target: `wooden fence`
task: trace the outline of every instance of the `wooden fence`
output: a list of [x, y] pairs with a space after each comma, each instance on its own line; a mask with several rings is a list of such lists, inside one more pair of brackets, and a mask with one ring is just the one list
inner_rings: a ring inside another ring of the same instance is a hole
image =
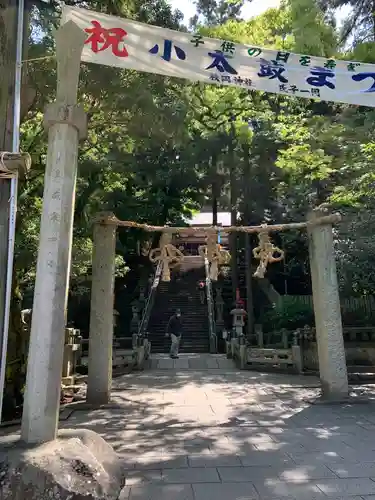
[[[365, 296], [361, 297], [357, 297], [341, 298], [341, 306], [343, 314], [352, 313], [356, 313], [361, 312], [364, 316], [371, 317], [375, 317], [375, 296]], [[282, 308], [294, 305], [309, 306], [313, 309], [313, 300], [312, 296], [297, 296], [285, 295], [281, 297], [280, 302], [280, 306]]]

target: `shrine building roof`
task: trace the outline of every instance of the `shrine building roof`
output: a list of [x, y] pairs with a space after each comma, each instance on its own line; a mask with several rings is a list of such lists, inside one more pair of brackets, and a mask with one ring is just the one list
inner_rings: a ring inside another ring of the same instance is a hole
[[[212, 225], [213, 216], [212, 212], [201, 212], [194, 215], [191, 219], [186, 221], [189, 225], [194, 226], [208, 226]], [[231, 225], [231, 216], [230, 212], [218, 212], [217, 216], [218, 220], [218, 225], [223, 227]]]

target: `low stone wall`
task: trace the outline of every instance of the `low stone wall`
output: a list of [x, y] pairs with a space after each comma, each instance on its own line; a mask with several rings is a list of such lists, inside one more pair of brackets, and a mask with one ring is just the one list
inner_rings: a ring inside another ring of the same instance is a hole
[[151, 344], [147, 338], [139, 338], [137, 344], [137, 345], [133, 347], [133, 355], [134, 365], [133, 369], [142, 370], [145, 368], [145, 364], [148, 360], [150, 356], [151, 352]]
[[[127, 367], [134, 370], [143, 370], [145, 367], [151, 353], [151, 343], [147, 337], [134, 334], [132, 337], [114, 338], [112, 357], [112, 363], [113, 369], [118, 369]], [[88, 366], [88, 351], [89, 343], [87, 339], [83, 341], [86, 347], [82, 359], [82, 365]], [[126, 345], [127, 343], [127, 348], [121, 348], [119, 340]]]
[[[346, 341], [345, 346], [346, 359], [347, 365], [351, 366], [358, 365], [375, 367], [375, 342], [364, 342], [359, 345], [356, 343], [347, 343]], [[309, 343], [304, 343], [301, 349], [303, 362], [303, 369], [307, 371], [318, 371], [319, 369], [317, 342], [307, 342]]]
[[295, 373], [302, 373], [302, 353], [300, 346], [293, 346], [289, 349], [277, 349], [257, 348], [249, 347], [246, 343], [244, 336], [229, 338], [226, 342], [226, 350], [227, 358], [233, 359], [237, 366], [241, 369], [251, 369], [257, 367], [290, 369]]
[[236, 337], [230, 338], [226, 340], [226, 354], [228, 359], [233, 359], [236, 364], [240, 369], [244, 369], [246, 365], [246, 352], [247, 348], [245, 343], [245, 339], [242, 335], [241, 337]]
[[[257, 336], [260, 341], [257, 347], [248, 344], [244, 335], [238, 337], [232, 332], [227, 332], [226, 341], [226, 352], [228, 358], [232, 358], [241, 369], [259, 366], [274, 368], [279, 367], [290, 369], [298, 373], [319, 371], [318, 353], [315, 328], [306, 327], [292, 331], [281, 330], [270, 334], [274, 338], [278, 338], [282, 340], [281, 344], [262, 346], [264, 338], [262, 333], [257, 332]], [[347, 366], [351, 368], [352, 373], [357, 373], [355, 367], [358, 367], [358, 373], [365, 372], [368, 366], [368, 372], [375, 372], [375, 327], [344, 327], [343, 332]]]
[[[316, 338], [316, 329], [306, 325], [304, 328], [288, 331], [284, 329], [264, 334], [261, 330], [257, 332], [258, 349], [266, 347], [268, 349], [283, 349], [294, 350], [294, 361], [297, 361], [298, 371], [304, 371], [317, 372], [319, 368]], [[359, 366], [375, 368], [375, 327], [343, 327], [343, 334], [346, 356], [347, 365], [351, 367]]]

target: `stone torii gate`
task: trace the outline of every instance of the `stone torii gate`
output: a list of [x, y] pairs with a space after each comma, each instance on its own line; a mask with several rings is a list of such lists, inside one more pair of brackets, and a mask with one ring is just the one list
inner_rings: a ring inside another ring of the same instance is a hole
[[[82, 108], [77, 105], [77, 95], [81, 55], [86, 37], [85, 33], [71, 21], [59, 28], [56, 37], [57, 71], [57, 89], [56, 102], [48, 106], [45, 115], [45, 125], [49, 132], [47, 165], [45, 179], [43, 206], [35, 288], [27, 377], [21, 435], [23, 440], [29, 443], [42, 443], [56, 439], [58, 424], [60, 387], [68, 288], [70, 271], [78, 144], [79, 139], [84, 138], [86, 133], [86, 117]], [[333, 224], [339, 221], [339, 216], [315, 212], [311, 213], [307, 222], [280, 226], [267, 226], [270, 231], [290, 229], [308, 229], [310, 256], [322, 394], [328, 400], [340, 400], [348, 397], [348, 387], [336, 269], [333, 247]], [[137, 226], [149, 231], [160, 231], [172, 233], [192, 230], [194, 228], [158, 228], [119, 221], [111, 216], [97, 222], [94, 229], [94, 242], [89, 367], [87, 401], [97, 404], [108, 403], [110, 396], [112, 363], [113, 303], [115, 240], [117, 226]], [[251, 233], [263, 231], [262, 227], [239, 227], [225, 230]], [[208, 231], [223, 231], [223, 228], [204, 228]]]

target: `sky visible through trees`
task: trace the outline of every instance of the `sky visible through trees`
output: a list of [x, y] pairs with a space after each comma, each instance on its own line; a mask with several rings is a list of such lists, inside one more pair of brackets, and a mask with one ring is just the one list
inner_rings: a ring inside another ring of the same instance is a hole
[[[244, 6], [242, 10], [242, 14], [243, 18], [247, 19], [251, 17], [256, 16], [262, 13], [269, 8], [274, 7], [278, 7], [280, 0], [253, 0], [252, 2]], [[179, 9], [184, 15], [184, 22], [188, 23], [189, 19], [196, 13], [196, 9], [192, 0], [168, 0], [174, 9]]]
[[[246, 3], [242, 9], [241, 16], [246, 20], [264, 13], [268, 8], [276, 8], [280, 6], [280, 0], [254, 0], [250, 3]], [[180, 10], [184, 16], [184, 24], [189, 25], [189, 20], [196, 14], [196, 8], [192, 0], [169, 0], [170, 5], [175, 9]], [[341, 24], [348, 14], [350, 10], [350, 6], [345, 6], [337, 10], [336, 17], [338, 23]]]

